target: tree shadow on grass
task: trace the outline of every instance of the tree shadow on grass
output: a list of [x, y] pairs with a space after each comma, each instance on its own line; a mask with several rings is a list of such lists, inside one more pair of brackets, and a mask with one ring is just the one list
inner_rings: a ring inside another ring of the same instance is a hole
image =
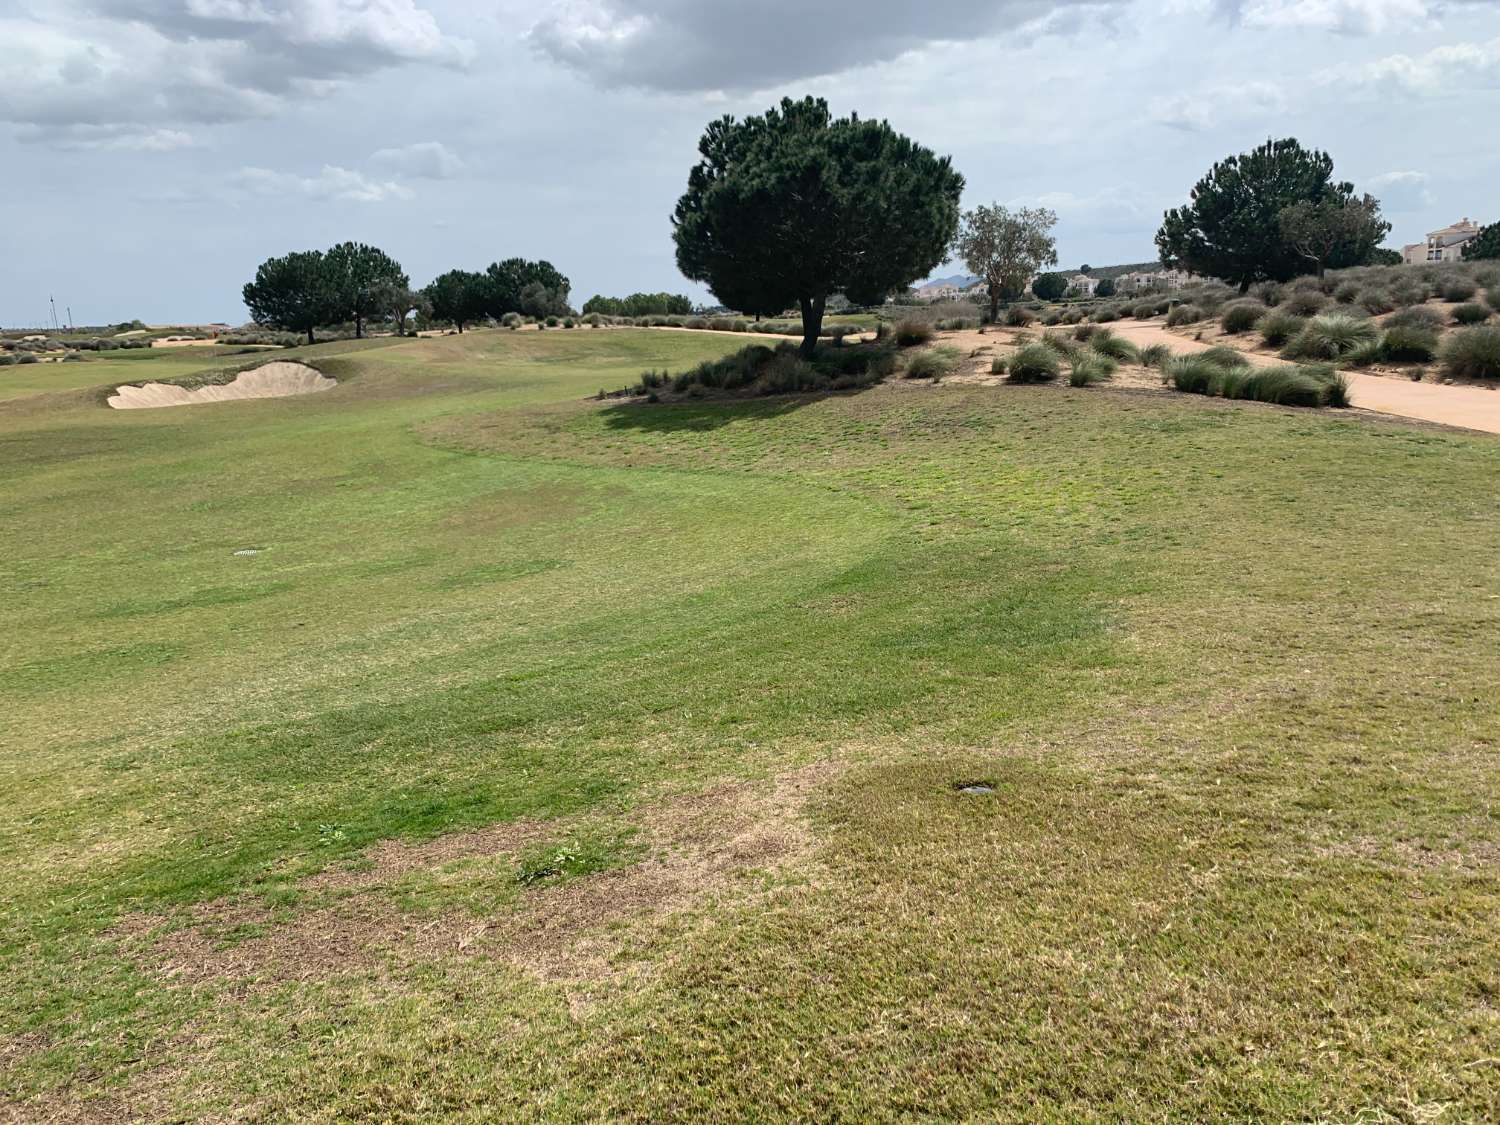
[[615, 430], [631, 430], [661, 433], [688, 432], [710, 432], [733, 422], [755, 422], [772, 420], [829, 397], [828, 392], [763, 398], [690, 402], [652, 403], [639, 401], [619, 403], [605, 408], [601, 413], [606, 427]]

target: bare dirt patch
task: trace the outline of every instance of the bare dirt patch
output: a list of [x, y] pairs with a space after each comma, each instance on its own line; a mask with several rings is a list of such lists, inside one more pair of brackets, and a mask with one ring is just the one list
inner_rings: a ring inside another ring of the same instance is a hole
[[387, 891], [394, 880], [464, 861], [507, 860], [528, 845], [556, 836], [559, 822], [522, 821], [412, 844], [390, 841], [367, 852], [360, 869], [324, 873], [304, 881], [303, 889], [335, 893], [335, 900], [278, 918], [261, 903], [218, 901], [196, 907], [186, 927], [165, 918], [139, 915], [122, 920], [115, 932], [125, 953], [162, 978], [180, 986], [230, 986], [234, 991], [378, 970], [384, 965], [454, 955], [491, 958], [549, 980], [588, 980], [608, 976], [630, 930], [783, 867], [810, 851], [814, 838], [804, 815], [809, 796], [837, 771], [831, 763], [821, 763], [762, 782], [729, 782], [701, 792], [668, 798], [640, 810], [636, 820], [648, 846], [646, 858], [631, 865], [523, 891], [517, 905], [488, 916], [466, 911], [423, 913], [402, 910]]
[[239, 373], [232, 382], [191, 388], [176, 384], [154, 382], [141, 385], [121, 385], [106, 402], [114, 409], [136, 409], [169, 407], [260, 398], [286, 397], [329, 390], [337, 385], [336, 381], [305, 364], [286, 361], [275, 361]]

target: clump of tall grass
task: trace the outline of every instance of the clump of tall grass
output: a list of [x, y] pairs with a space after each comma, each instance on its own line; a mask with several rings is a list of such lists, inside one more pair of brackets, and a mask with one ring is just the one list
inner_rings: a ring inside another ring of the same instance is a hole
[[1054, 381], [1061, 374], [1061, 366], [1058, 354], [1053, 348], [1040, 343], [1033, 343], [1022, 348], [1009, 358], [1007, 365], [1007, 379], [1014, 383], [1036, 383]]
[[1117, 366], [1114, 360], [1107, 356], [1090, 350], [1083, 350], [1072, 359], [1070, 365], [1069, 380], [1070, 386], [1081, 387], [1104, 381], [1112, 377]]
[[1455, 325], [1470, 326], [1484, 323], [1490, 317], [1490, 310], [1487, 306], [1474, 302], [1468, 302], [1454, 306], [1452, 312], [1452, 320]]
[[1011, 305], [1005, 312], [1002, 318], [1004, 325], [1012, 327], [1025, 327], [1036, 321], [1036, 316], [1029, 310], [1021, 306]]
[[1453, 332], [1442, 346], [1441, 359], [1445, 372], [1451, 376], [1465, 378], [1500, 379], [1500, 327], [1472, 327]]
[[1102, 330], [1093, 334], [1088, 341], [1088, 348], [1100, 355], [1118, 362], [1136, 362], [1139, 358], [1139, 349], [1131, 342], [1107, 330]]
[[1440, 288], [1440, 294], [1444, 300], [1450, 303], [1458, 303], [1470, 301], [1475, 295], [1478, 290], [1477, 284], [1469, 277], [1452, 277], [1445, 281]]
[[1409, 362], [1422, 363], [1430, 362], [1437, 355], [1439, 340], [1438, 335], [1433, 327], [1416, 324], [1388, 324], [1379, 344], [1382, 357], [1392, 362], [1405, 363]]
[[1181, 392], [1302, 407], [1343, 406], [1348, 405], [1348, 383], [1344, 377], [1329, 367], [1307, 367], [1293, 365], [1271, 368], [1226, 367], [1204, 354], [1179, 357], [1167, 362], [1165, 374], [1168, 382]]
[[936, 382], [958, 370], [961, 359], [958, 349], [948, 346], [939, 346], [913, 354], [908, 361], [904, 373], [906, 378], [913, 379], [926, 378]]
[[1378, 288], [1366, 288], [1361, 291], [1357, 299], [1358, 305], [1371, 315], [1379, 315], [1390, 312], [1395, 307], [1395, 303], [1390, 295], [1386, 290]]
[[1062, 358], [1070, 359], [1082, 350], [1079, 345], [1062, 334], [1054, 332], [1044, 332], [1040, 338], [1039, 345], [1052, 349]]
[[1269, 346], [1279, 347], [1298, 334], [1306, 324], [1305, 319], [1278, 308], [1261, 318], [1257, 325], [1257, 329], [1264, 343]]
[[1325, 308], [1328, 302], [1326, 297], [1316, 288], [1298, 288], [1293, 291], [1283, 301], [1279, 307], [1294, 315], [1303, 316], [1314, 316]]
[[1175, 327], [1188, 325], [1196, 323], [1203, 319], [1203, 312], [1194, 304], [1180, 304], [1173, 307], [1168, 313], [1166, 323], [1167, 327]]
[[1267, 313], [1267, 306], [1256, 300], [1241, 300], [1229, 303], [1222, 310], [1220, 316], [1221, 324], [1225, 332], [1231, 334], [1239, 334], [1251, 330]]
[[1172, 354], [1171, 348], [1163, 343], [1156, 343], [1148, 346], [1141, 350], [1139, 361], [1144, 367], [1160, 369]]
[[1280, 304], [1284, 296], [1284, 288], [1280, 283], [1273, 281], [1262, 281], [1250, 287], [1249, 295], [1258, 300], [1268, 307], [1274, 308]]
[[1432, 309], [1420, 306], [1403, 309], [1387, 318], [1384, 324], [1387, 329], [1398, 327], [1409, 327], [1436, 330], [1443, 325], [1443, 318], [1440, 313]]
[[1332, 360], [1339, 359], [1359, 346], [1376, 338], [1376, 328], [1368, 321], [1337, 314], [1313, 317], [1281, 352], [1286, 358]]
[[1250, 366], [1250, 361], [1246, 355], [1237, 349], [1226, 345], [1216, 345], [1196, 354], [1201, 358], [1207, 360], [1225, 368], [1242, 368]]
[[908, 348], [930, 343], [934, 336], [934, 330], [931, 325], [923, 321], [912, 319], [907, 319], [898, 322], [895, 326], [893, 333], [895, 341], [899, 347]]

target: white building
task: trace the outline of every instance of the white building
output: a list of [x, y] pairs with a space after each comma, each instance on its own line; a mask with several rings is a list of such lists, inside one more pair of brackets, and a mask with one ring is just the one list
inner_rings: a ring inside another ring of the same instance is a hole
[[1167, 269], [1152, 271], [1139, 271], [1125, 274], [1116, 279], [1116, 293], [1128, 294], [1152, 291], [1172, 291], [1179, 290], [1191, 280], [1192, 275], [1188, 272], [1176, 269]]
[[1069, 293], [1085, 297], [1093, 297], [1101, 280], [1084, 274], [1080, 273], [1070, 276], [1066, 280]]
[[1408, 264], [1427, 262], [1457, 261], [1461, 259], [1463, 246], [1479, 235], [1482, 226], [1465, 217], [1459, 222], [1429, 233], [1425, 241], [1404, 246], [1402, 252], [1403, 261]]

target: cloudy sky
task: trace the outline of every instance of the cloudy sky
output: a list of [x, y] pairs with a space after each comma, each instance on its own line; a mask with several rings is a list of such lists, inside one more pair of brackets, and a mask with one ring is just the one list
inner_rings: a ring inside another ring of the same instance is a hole
[[41, 324], [50, 292], [78, 323], [243, 321], [239, 290], [265, 256], [357, 238], [386, 248], [420, 285], [449, 267], [479, 268], [503, 256], [547, 257], [572, 279], [575, 302], [597, 292], [667, 289], [704, 294], [676, 274], [668, 218], [707, 120], [761, 110], [783, 94], [826, 96], [837, 112], [879, 117], [954, 160], [969, 182], [965, 202], [1042, 203], [1057, 210], [1063, 265], [1147, 260], [1162, 209], [1180, 202], [1212, 161], [1275, 134], [1330, 150], [1339, 174], [1383, 199], [1397, 245], [1462, 216], [1500, 220], [1500, 146], [1493, 143], [1500, 100], [1500, 0], [1079, 0], [1051, 5], [1027, 0], [757, 0], [494, 0], [0, 0], [0, 325]]

